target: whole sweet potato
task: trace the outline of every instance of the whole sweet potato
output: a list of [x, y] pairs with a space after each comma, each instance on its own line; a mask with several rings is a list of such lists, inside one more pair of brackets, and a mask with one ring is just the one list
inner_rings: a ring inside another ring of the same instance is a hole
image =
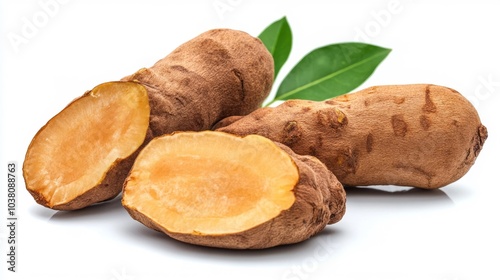
[[243, 117], [230, 117], [217, 124], [218, 130], [239, 135], [258, 134], [287, 145], [298, 154], [306, 154], [316, 156], [332, 171], [343, 184], [353, 186], [391, 184], [431, 189], [445, 186], [461, 178], [474, 163], [487, 137], [487, 128], [482, 125], [477, 112], [470, 102], [455, 90], [441, 86], [426, 84], [376, 86], [321, 102], [294, 100], [288, 101], [275, 108], [263, 108]]
[[214, 29], [203, 33], [181, 45], [149, 68], [143, 68], [119, 81], [103, 83], [78, 98], [47, 122], [34, 137], [28, 148], [23, 167], [23, 173], [27, 188], [38, 203], [50, 208], [62, 210], [74, 210], [114, 197], [120, 193], [125, 179], [140, 149], [154, 137], [180, 130], [198, 131], [209, 129], [222, 118], [240, 114], [247, 114], [260, 107], [271, 88], [274, 76], [274, 69], [272, 56], [260, 40], [242, 31], [227, 29]]

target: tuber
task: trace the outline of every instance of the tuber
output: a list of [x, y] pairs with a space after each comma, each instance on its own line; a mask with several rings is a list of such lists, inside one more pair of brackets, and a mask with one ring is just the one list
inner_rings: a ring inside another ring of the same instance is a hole
[[331, 172], [319, 161], [313, 157], [297, 155], [286, 146], [257, 135], [242, 137], [220, 132], [206, 131], [202, 132], [181, 132], [155, 138], [141, 150], [124, 185], [122, 204], [132, 217], [150, 228], [163, 232], [175, 239], [192, 244], [233, 249], [256, 249], [300, 242], [321, 231], [326, 225], [339, 221], [345, 213], [345, 193], [342, 186]]
[[441, 86], [425, 84], [374, 86], [360, 91], [319, 102], [300, 100], [290, 100], [274, 108], [264, 108], [257, 110], [246, 116], [233, 116], [225, 119], [215, 126], [220, 131], [239, 135], [258, 134], [289, 146], [295, 153], [315, 156], [320, 160], [334, 173], [341, 183], [347, 186], [380, 185], [397, 185], [431, 189], [443, 187], [461, 178], [473, 165], [487, 137], [487, 128], [482, 125], [477, 112], [470, 102], [455, 90]]
[[214, 29], [206, 32], [183, 44], [151, 67], [142, 69], [120, 81], [101, 84], [71, 103], [39, 130], [29, 145], [23, 167], [23, 174], [27, 188], [38, 203], [53, 209], [70, 210], [82, 208], [97, 202], [113, 198], [121, 192], [123, 183], [139, 150], [154, 137], [180, 130], [207, 130], [224, 117], [247, 114], [260, 107], [271, 88], [274, 75], [273, 59], [261, 41], [244, 32], [228, 29]]
[[116, 196], [122, 188], [117, 183], [124, 180], [133, 162], [134, 152], [144, 142], [149, 120], [149, 106], [147, 93], [144, 87], [136, 83], [130, 82], [111, 82], [102, 84], [72, 102], [63, 110], [50, 120], [35, 136], [28, 149], [23, 167], [23, 173], [28, 190], [39, 204], [55, 209], [66, 210], [82, 208], [93, 203], [106, 200]]

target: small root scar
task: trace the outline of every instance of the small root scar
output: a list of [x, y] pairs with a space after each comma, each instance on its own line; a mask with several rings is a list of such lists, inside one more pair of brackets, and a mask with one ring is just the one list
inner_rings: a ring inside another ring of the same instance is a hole
[[426, 116], [425, 115], [421, 115], [420, 118], [420, 124], [422, 128], [426, 131], [430, 128], [431, 124], [431, 120]]
[[347, 117], [341, 110], [337, 108], [333, 108], [333, 111], [332, 109], [324, 110], [318, 110], [316, 114], [317, 120], [317, 122], [321, 125], [325, 127], [334, 128], [339, 128], [343, 126], [347, 125], [348, 121]]
[[290, 121], [284, 126], [283, 131], [283, 143], [288, 146], [290, 146], [294, 144], [300, 140], [302, 136], [302, 134], [299, 125], [296, 121]]
[[423, 107], [422, 108], [423, 112], [428, 113], [434, 113], [438, 110], [437, 109], [434, 103], [431, 98], [431, 96], [430, 85], [428, 85], [425, 90], [425, 103]]
[[395, 97], [393, 101], [395, 104], [403, 104], [405, 102], [405, 98], [403, 97]]
[[398, 114], [400, 115], [394, 115], [391, 117], [391, 121], [393, 130], [395, 136], [403, 137], [406, 135], [408, 127], [407, 123], [406, 123], [402, 114]]
[[373, 135], [370, 133], [369, 133], [366, 138], [366, 149], [367, 153], [370, 153], [373, 149]]
[[346, 150], [339, 151], [334, 160], [334, 165], [336, 165], [336, 170], [339, 172], [335, 174], [340, 179], [344, 178], [349, 174], [355, 174], [358, 168], [358, 164], [359, 150], [344, 149]]
[[335, 107], [335, 112], [337, 116], [337, 122], [342, 125], [345, 125], [347, 123], [347, 119], [345, 115], [340, 109], [336, 108]]

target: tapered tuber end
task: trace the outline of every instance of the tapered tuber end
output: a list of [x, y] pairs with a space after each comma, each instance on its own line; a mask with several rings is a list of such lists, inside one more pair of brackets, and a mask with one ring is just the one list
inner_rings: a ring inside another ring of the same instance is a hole
[[134, 153], [144, 141], [149, 121], [149, 103], [146, 90], [139, 84], [131, 82], [110, 82], [99, 85], [71, 103], [40, 129], [33, 139], [27, 151], [23, 167], [23, 173], [27, 189], [38, 203], [50, 208], [64, 210], [70, 210], [82, 208], [97, 202], [103, 201], [114, 197], [121, 192], [122, 185], [135, 156]]
[[[339, 220], [345, 209], [345, 193], [332, 174], [317, 160], [311, 166], [307, 161], [297, 157], [291, 150], [264, 137], [252, 135], [243, 138], [220, 132], [206, 131], [204, 132], [181, 132], [153, 139], [140, 153], [125, 183], [122, 203], [132, 217], [149, 227], [162, 232], [181, 241], [199, 245], [237, 249], [254, 248], [264, 248], [303, 241], [321, 230], [330, 222], [333, 215], [337, 215], [335, 221]], [[334, 193], [330, 187], [338, 188]]]
[[477, 157], [482, 149], [483, 146], [485, 142], [488, 137], [488, 133], [487, 128], [483, 125], [481, 124], [478, 130], [478, 136], [476, 146], [474, 150], [475, 157]]

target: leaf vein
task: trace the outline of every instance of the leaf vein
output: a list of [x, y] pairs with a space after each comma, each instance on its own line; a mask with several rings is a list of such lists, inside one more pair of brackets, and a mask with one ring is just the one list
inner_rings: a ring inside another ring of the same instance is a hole
[[355, 68], [381, 56], [386, 55], [386, 52], [381, 52], [369, 57], [347, 66], [321, 78], [315, 80], [305, 84], [293, 90], [284, 93], [279, 96], [278, 99], [283, 100], [287, 99], [287, 97], [304, 90], [319, 84], [323, 82], [350, 70], [355, 69]]

